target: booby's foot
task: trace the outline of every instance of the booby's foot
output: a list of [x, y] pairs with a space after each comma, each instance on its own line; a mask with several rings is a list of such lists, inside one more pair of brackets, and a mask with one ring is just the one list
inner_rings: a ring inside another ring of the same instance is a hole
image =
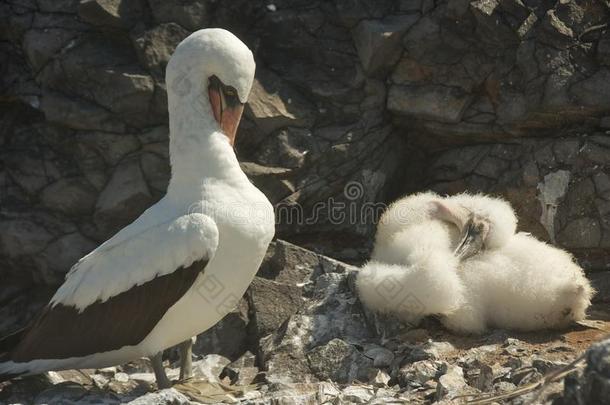
[[180, 381], [185, 380], [190, 378], [193, 376], [192, 365], [192, 350], [193, 340], [189, 339], [179, 344], [180, 358]]
[[167, 376], [167, 375], [163, 366], [162, 356], [163, 352], [160, 352], [150, 358], [152, 366], [154, 371], [158, 389], [164, 389], [172, 387], [172, 383]]
[[454, 253], [460, 260], [464, 260], [470, 258], [484, 249], [485, 241], [489, 233], [490, 227], [489, 220], [478, 215], [474, 214], [470, 214], [469, 218], [462, 230], [460, 241]]

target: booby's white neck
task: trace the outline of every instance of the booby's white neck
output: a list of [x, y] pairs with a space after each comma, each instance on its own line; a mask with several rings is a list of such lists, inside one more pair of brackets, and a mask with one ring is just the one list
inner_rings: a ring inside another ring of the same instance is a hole
[[202, 92], [200, 88], [190, 88], [188, 94], [177, 95], [171, 90], [168, 95], [170, 130], [169, 145], [171, 169], [171, 177], [167, 194], [171, 199], [179, 199], [185, 202], [198, 202], [203, 198], [204, 181], [218, 181], [230, 183], [242, 181], [247, 178], [240, 167], [233, 148], [228, 139], [222, 132], [214, 119], [206, 92]]

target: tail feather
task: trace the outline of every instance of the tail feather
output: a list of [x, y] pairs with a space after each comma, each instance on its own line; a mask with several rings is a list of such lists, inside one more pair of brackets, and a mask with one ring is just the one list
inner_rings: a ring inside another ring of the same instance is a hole
[[27, 329], [28, 328], [24, 327], [0, 338], [0, 361], [6, 360], [3, 358], [18, 345], [21, 340]]
[[0, 373], [0, 383], [2, 383], [11, 380], [24, 374], [25, 373], [20, 373], [4, 374]]
[[27, 329], [26, 327], [25, 327], [0, 338], [0, 383], [10, 380], [25, 373], [6, 373], [2, 371], [2, 363], [10, 360], [10, 354], [13, 349], [18, 345]]

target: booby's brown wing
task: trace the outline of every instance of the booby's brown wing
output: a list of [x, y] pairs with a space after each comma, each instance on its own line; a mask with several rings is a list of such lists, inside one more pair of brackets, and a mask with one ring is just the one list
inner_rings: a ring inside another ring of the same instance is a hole
[[79, 357], [119, 349], [123, 347], [140, 343], [153, 329], [166, 312], [188, 291], [207, 264], [207, 260], [200, 260], [187, 267], [182, 267], [168, 274], [161, 275], [145, 283], [133, 287], [103, 302], [98, 301], [89, 305], [81, 312], [73, 306], [67, 306], [63, 304], [48, 305], [23, 335], [15, 348], [9, 352], [3, 360], [11, 360], [15, 362], [25, 362], [38, 359], [63, 359], [73, 357]]

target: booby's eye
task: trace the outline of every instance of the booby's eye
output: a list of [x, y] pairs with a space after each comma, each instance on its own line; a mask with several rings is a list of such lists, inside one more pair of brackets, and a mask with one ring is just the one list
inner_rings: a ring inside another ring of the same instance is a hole
[[225, 99], [226, 102], [228, 106], [234, 107], [242, 103], [240, 101], [239, 99], [237, 91], [234, 87], [228, 86], [224, 86], [223, 91]]

